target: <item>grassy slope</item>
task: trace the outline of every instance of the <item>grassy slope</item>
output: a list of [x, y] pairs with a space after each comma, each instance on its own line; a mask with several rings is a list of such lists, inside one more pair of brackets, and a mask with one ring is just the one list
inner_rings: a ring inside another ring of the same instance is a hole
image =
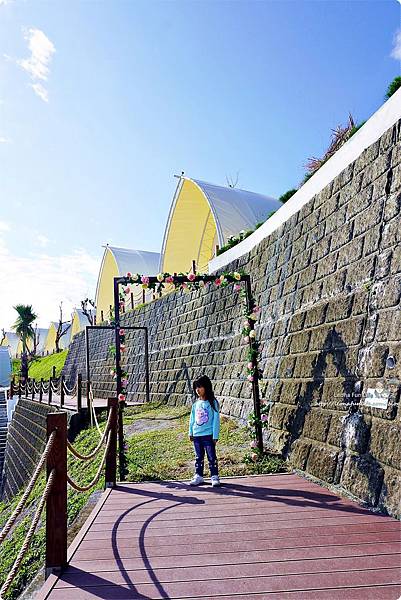
[[[126, 425], [138, 419], [149, 421], [153, 419], [171, 419], [171, 427], [157, 431], [147, 431], [139, 433], [128, 439], [128, 480], [133, 481], [164, 479], [187, 479], [192, 476], [194, 469], [193, 446], [188, 437], [189, 407], [168, 407], [164, 405], [151, 404], [146, 406], [127, 409], [124, 421]], [[285, 470], [284, 462], [276, 457], [267, 457], [263, 462], [257, 463], [244, 461], [244, 456], [249, 450], [249, 436], [246, 428], [239, 426], [232, 420], [222, 416], [220, 438], [217, 447], [220, 475], [227, 476], [266, 473], [273, 473]]]
[[[141, 407], [126, 409], [124, 421], [125, 425], [131, 425], [140, 420], [146, 423], [159, 419], [168, 419], [171, 423], [171, 427], [156, 431], [143, 431], [128, 438], [128, 481], [136, 481], [166, 479], [187, 479], [193, 474], [193, 449], [187, 435], [189, 412], [188, 407], [169, 407], [165, 405], [151, 404]], [[246, 462], [243, 457], [249, 448], [249, 439], [246, 428], [238, 427], [232, 420], [222, 417], [221, 434], [217, 449], [221, 476], [265, 473], [274, 473], [286, 470], [284, 462], [276, 457], [268, 457], [261, 463]], [[44, 477], [33, 490], [28, 510], [23, 514], [23, 518], [15, 528], [11, 537], [0, 546], [0, 586], [4, 580], [23, 542], [24, 536], [30, 525], [31, 517], [44, 486]], [[41, 523], [34, 537], [33, 543], [6, 598], [14, 600], [35, 576], [44, 563], [44, 523]], [[82, 484], [88, 484], [97, 470], [100, 458], [84, 465], [69, 456], [69, 472], [76, 481]], [[68, 520], [70, 525], [85, 505], [93, 491], [103, 488], [103, 476], [92, 492], [78, 493], [68, 489]], [[98, 444], [98, 432], [93, 428], [81, 432], [73, 444], [85, 455]], [[19, 499], [17, 497], [9, 506], [0, 503], [0, 530]]]
[[52, 375], [53, 366], [57, 367], [56, 368], [56, 376], [59, 376], [64, 365], [68, 352], [68, 350], [64, 350], [63, 352], [57, 353], [44, 357], [37, 359], [30, 365], [29, 372], [29, 376], [35, 379], [49, 379]]
[[[69, 350], [64, 350], [64, 351], [47, 356], [38, 358], [31, 363], [29, 369], [29, 376], [37, 380], [43, 379], [48, 380], [52, 375], [54, 365], [56, 368], [56, 377], [59, 376], [64, 365]], [[20, 371], [20, 359], [15, 359], [12, 361], [13, 365], [13, 374], [18, 375]]]

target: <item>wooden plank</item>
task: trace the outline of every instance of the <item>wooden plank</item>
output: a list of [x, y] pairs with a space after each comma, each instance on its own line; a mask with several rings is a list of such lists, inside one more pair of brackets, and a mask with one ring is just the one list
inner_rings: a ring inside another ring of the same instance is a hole
[[[235, 533], [239, 534], [254, 531], [259, 532], [261, 528], [260, 522], [244, 523], [222, 524], [209, 524], [202, 526], [187, 527], [184, 535], [181, 528], [171, 527], [160, 527], [146, 532], [146, 539], [154, 538], [167, 537], [171, 542], [179, 538], [199, 535], [203, 537], [209, 534], [213, 536], [228, 533]], [[351, 526], [361, 524], [380, 523], [383, 527], [382, 518], [379, 516], [365, 516], [349, 518], [347, 517], [333, 517], [328, 516], [317, 520], [319, 525], [313, 528], [331, 528], [337, 526]], [[313, 527], [315, 520], [296, 519], [289, 521], [290, 520], [273, 522], [268, 521], [263, 523], [263, 530], [265, 534], [269, 530], [276, 532], [279, 530], [292, 530], [296, 536], [301, 529]], [[107, 530], [95, 531], [91, 528], [87, 535], [87, 539], [103, 540], [109, 538], [113, 530]], [[119, 534], [120, 539], [132, 537], [132, 531], [125, 523], [124, 527], [120, 527]]]
[[[235, 564], [164, 568], [156, 569], [151, 563], [147, 569], [127, 570], [121, 565], [115, 564], [114, 569], [110, 571], [96, 571], [90, 570], [91, 574], [100, 574], [104, 585], [115, 584], [124, 584], [128, 580], [135, 584], [144, 583], [151, 583], [155, 578], [161, 583], [231, 579], [254, 577], [257, 572], [257, 578], [287, 575], [326, 573], [333, 573], [337, 571], [362, 571], [372, 569], [396, 569], [400, 567], [400, 555], [377, 555], [370, 556], [308, 560], [280, 561], [268, 563], [259, 563]], [[78, 569], [69, 570], [59, 578], [56, 588], [73, 586], [78, 587], [85, 586], [88, 578], [88, 572], [82, 572]], [[397, 582], [401, 583], [401, 571]]]
[[[192, 567], [212, 565], [220, 565], [299, 560], [307, 560], [329, 558], [340, 558], [362, 556], [375, 556], [401, 553], [401, 547], [399, 543], [380, 542], [375, 544], [371, 543], [368, 549], [360, 544], [345, 546], [325, 546], [308, 548], [306, 553], [304, 547], [291, 549], [242, 551], [239, 543], [236, 549], [230, 552], [209, 553], [201, 554], [185, 553], [181, 555], [149, 556], [148, 551], [144, 557], [140, 553], [134, 558], [129, 554], [123, 558], [120, 554], [118, 559], [123, 560], [123, 569], [128, 570], [146, 568], [151, 558], [151, 568]], [[114, 570], [116, 563], [116, 550], [109, 552], [109, 558], [103, 559], [98, 557], [79, 560], [78, 558], [72, 561], [69, 568], [69, 573], [77, 569], [93, 572]]]
[[[156, 599], [165, 598], [189, 598], [194, 599], [209, 596], [216, 598], [227, 595], [310, 590], [323, 590], [329, 588], [336, 589], [358, 587], [367, 588], [380, 585], [400, 585], [400, 569], [386, 569], [313, 574], [289, 575], [270, 577], [250, 577], [246, 578], [210, 580], [168, 583], [162, 584], [157, 581], [150, 584], [140, 584], [103, 585], [101, 577], [88, 573], [85, 585], [80, 586], [79, 600], [84, 600], [91, 597], [110, 598], [116, 600], [120, 598], [128, 598], [135, 600], [148, 597]], [[77, 600], [77, 589], [72, 587], [68, 589], [62, 588], [55, 589], [51, 596], [52, 600]]]
[[[377, 586], [358, 588], [351, 587], [338, 589], [318, 590], [319, 591], [310, 590], [304, 591], [255, 594], [251, 596], [247, 595], [236, 595], [224, 596], [224, 600], [249, 600], [250, 597], [254, 600], [395, 600], [399, 600], [401, 592], [401, 586], [385, 585], [387, 586]], [[215, 600], [215, 598], [203, 596], [201, 600]], [[182, 598], [176, 600], [183, 600]]]

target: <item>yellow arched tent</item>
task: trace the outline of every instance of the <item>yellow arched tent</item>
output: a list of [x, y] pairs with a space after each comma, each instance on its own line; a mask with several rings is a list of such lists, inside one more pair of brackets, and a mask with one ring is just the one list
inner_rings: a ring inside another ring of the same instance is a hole
[[[48, 332], [46, 338], [43, 350], [44, 354], [50, 354], [56, 351], [56, 337], [58, 326], [58, 322], [51, 322], [49, 326]], [[70, 323], [66, 321], [63, 325], [63, 331], [67, 330], [65, 334], [61, 337], [59, 345], [61, 350], [68, 348], [71, 340], [71, 327], [69, 327]]]
[[[84, 313], [82, 309], [74, 308], [72, 315], [71, 326], [71, 341], [76, 334], [80, 332], [85, 330], [86, 326], [92, 325], [91, 324], [88, 318]], [[94, 310], [88, 311], [90, 315], [94, 315]]]
[[[103, 320], [109, 319], [110, 315], [110, 305], [114, 311], [113, 281], [114, 277], [124, 276], [127, 272], [151, 275], [157, 275], [160, 258], [160, 253], [143, 251], [106, 246], [101, 265], [98, 278], [96, 294], [96, 309], [97, 323], [101, 322], [103, 314]], [[139, 286], [133, 286], [134, 299], [135, 303], [141, 302], [142, 296], [142, 288]], [[152, 299], [152, 293], [148, 291], [146, 294], [146, 300]]]
[[195, 260], [198, 271], [207, 272], [209, 261], [213, 258], [216, 245], [223, 246], [229, 237], [238, 235], [240, 231], [254, 228], [256, 224], [266, 220], [270, 213], [280, 207], [281, 203], [270, 197], [235, 188], [223, 187], [197, 180], [181, 177], [172, 203], [163, 241], [161, 267], [161, 272], [188, 272], [191, 268], [193, 259]]

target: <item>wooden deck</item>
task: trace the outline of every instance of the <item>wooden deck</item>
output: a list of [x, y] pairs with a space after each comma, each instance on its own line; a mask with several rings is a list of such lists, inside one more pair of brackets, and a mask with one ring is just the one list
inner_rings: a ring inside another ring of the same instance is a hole
[[401, 523], [397, 520], [370, 512], [294, 474], [224, 479], [221, 488], [212, 489], [210, 485], [194, 488], [179, 482], [124, 484], [106, 492], [70, 550], [70, 566], [60, 578], [50, 577], [39, 596], [40, 600], [131, 599], [168, 598], [175, 599], [302, 600], [397, 600], [401, 593]]

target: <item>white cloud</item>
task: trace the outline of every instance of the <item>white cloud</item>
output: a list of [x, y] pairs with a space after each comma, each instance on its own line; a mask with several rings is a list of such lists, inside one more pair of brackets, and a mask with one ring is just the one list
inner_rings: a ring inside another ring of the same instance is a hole
[[45, 235], [41, 234], [37, 234], [36, 239], [38, 245], [43, 248], [48, 246], [47, 245], [49, 244], [50, 240]]
[[0, 0], [0, 6], [4, 6], [11, 3], [14, 0]]
[[45, 87], [41, 84], [39, 83], [35, 83], [37, 84], [31, 84], [31, 86], [37, 96], [39, 96], [43, 101], [48, 102], [48, 92]]
[[397, 60], [401, 60], [401, 29], [399, 29], [396, 33], [394, 37], [394, 45], [391, 53], [391, 57]]
[[52, 57], [56, 50], [54, 45], [44, 33], [43, 31], [35, 28], [24, 29], [24, 38], [28, 43], [28, 47], [31, 53], [28, 58], [15, 60], [16, 62], [24, 71], [28, 73], [31, 79], [34, 83], [30, 85], [34, 91], [43, 101], [48, 102], [48, 92], [42, 83], [38, 81], [48, 81], [49, 67]]
[[26, 304], [32, 304], [35, 311], [38, 315], [38, 324], [46, 328], [51, 320], [57, 320], [59, 303], [63, 299], [63, 308], [68, 319], [74, 305], [79, 305], [80, 300], [88, 296], [94, 297], [97, 276], [100, 265], [100, 260], [81, 248], [76, 249], [67, 254], [59, 256], [51, 256], [45, 253], [41, 253], [25, 257], [16, 256], [11, 253], [4, 240], [0, 236], [0, 279], [2, 286], [0, 297], [0, 309], [1, 321], [0, 326], [9, 329], [15, 318], [13, 306], [19, 303]]
[[0, 143], [5, 143], [3, 144], [9, 143], [12, 141], [8, 138], [3, 136], [0, 136]]
[[4, 221], [0, 221], [0, 233], [2, 233], [10, 231], [11, 228], [9, 223]]

